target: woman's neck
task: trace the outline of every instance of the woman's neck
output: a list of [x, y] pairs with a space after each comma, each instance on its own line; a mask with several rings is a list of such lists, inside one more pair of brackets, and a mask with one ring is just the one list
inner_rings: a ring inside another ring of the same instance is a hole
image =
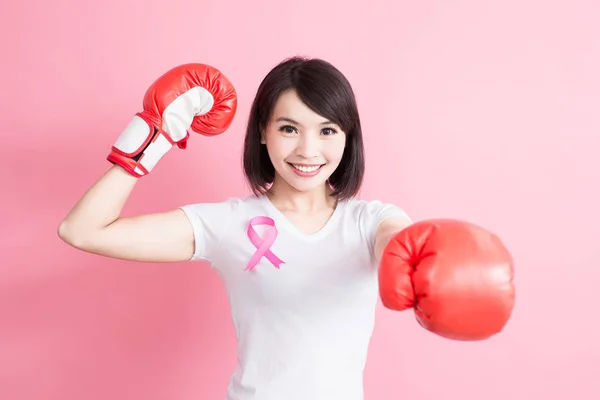
[[276, 179], [272, 186], [267, 193], [269, 200], [279, 209], [300, 212], [309, 212], [322, 211], [326, 209], [332, 209], [336, 207], [337, 199], [331, 195], [332, 191], [328, 185], [324, 185], [313, 190], [305, 192], [298, 191], [285, 183], [281, 184]]

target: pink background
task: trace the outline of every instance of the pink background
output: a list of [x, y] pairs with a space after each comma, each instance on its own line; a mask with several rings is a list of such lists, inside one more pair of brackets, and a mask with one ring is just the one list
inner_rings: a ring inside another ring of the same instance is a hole
[[[516, 259], [517, 306], [505, 331], [487, 342], [463, 343], [444, 340], [419, 329], [410, 312], [396, 314], [380, 308], [366, 373], [366, 399], [457, 399], [464, 400], [600, 398], [600, 384], [596, 382], [599, 360], [600, 206], [600, 42], [599, 7], [595, 1], [550, 2], [544, 1], [379, 1], [357, 2], [320, 0], [235, 2], [174, 0], [165, 1], [109, 0], [105, 2], [25, 0], [2, 5], [1, 113], [2, 255], [0, 274], [0, 398], [10, 400], [222, 399], [235, 361], [235, 341], [224, 290], [216, 275], [202, 264], [149, 265], [115, 261], [78, 252], [59, 241], [55, 230], [74, 202], [108, 167], [105, 156], [119, 132], [140, 107], [144, 90], [158, 75], [178, 64], [191, 61], [212, 63], [232, 79], [239, 93], [239, 113], [229, 132], [214, 139], [195, 137], [186, 151], [170, 152], [151, 176], [139, 183], [126, 209], [127, 214], [166, 210], [185, 204], [247, 194], [239, 164], [245, 120], [257, 86], [266, 72], [283, 58], [296, 54], [322, 57], [336, 64], [352, 81], [360, 103], [368, 153], [368, 171], [362, 197], [396, 202], [417, 219], [447, 215], [477, 222], [501, 234]], [[185, 189], [174, 182], [183, 175], [191, 185]]]

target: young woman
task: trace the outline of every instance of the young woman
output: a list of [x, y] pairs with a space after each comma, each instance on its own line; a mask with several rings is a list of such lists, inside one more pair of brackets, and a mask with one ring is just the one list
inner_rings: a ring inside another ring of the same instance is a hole
[[137, 181], [151, 171], [163, 155], [176, 145], [185, 149], [191, 131], [210, 136], [227, 130], [236, 111], [237, 99], [233, 86], [218, 70], [206, 65], [182, 65], [161, 76], [147, 92], [143, 111], [136, 116], [115, 143], [108, 158], [114, 164], [77, 203], [58, 228], [60, 237], [67, 243], [83, 251], [120, 259], [149, 262], [206, 261], [224, 279], [238, 340], [238, 363], [227, 390], [227, 400], [295, 400], [359, 400], [363, 398], [363, 374], [378, 295], [378, 268], [384, 247], [412, 222], [405, 212], [395, 205], [356, 199], [365, 169], [361, 123], [352, 87], [341, 72], [324, 60], [296, 58], [285, 60], [267, 74], [260, 86], [250, 112], [244, 145], [243, 166], [252, 194], [243, 198], [228, 198], [221, 202], [190, 204], [171, 211], [121, 218], [121, 211]]

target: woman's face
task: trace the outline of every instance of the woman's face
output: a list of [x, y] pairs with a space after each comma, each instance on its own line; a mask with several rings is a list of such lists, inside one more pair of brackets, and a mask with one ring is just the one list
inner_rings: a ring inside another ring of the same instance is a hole
[[346, 143], [346, 133], [337, 125], [327, 120], [307, 107], [298, 97], [295, 91], [288, 91], [280, 96], [274, 108], [272, 116], [262, 137], [262, 143], [266, 145], [270, 159], [275, 169], [275, 183], [282, 181], [297, 191], [304, 192], [310, 191], [326, 185], [329, 178], [340, 164]]

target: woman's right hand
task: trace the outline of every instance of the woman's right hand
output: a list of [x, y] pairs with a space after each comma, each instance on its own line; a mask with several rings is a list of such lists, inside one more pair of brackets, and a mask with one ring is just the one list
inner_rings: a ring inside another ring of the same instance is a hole
[[237, 109], [237, 94], [231, 82], [218, 70], [211, 66], [203, 64], [184, 64], [171, 69], [156, 80], [147, 90], [143, 102], [143, 111], [136, 114], [115, 142], [107, 159], [111, 162], [119, 165], [137, 178], [149, 174], [163, 156], [176, 145], [182, 149], [186, 148], [189, 137], [188, 129], [207, 136], [214, 136], [222, 133], [231, 125]]

